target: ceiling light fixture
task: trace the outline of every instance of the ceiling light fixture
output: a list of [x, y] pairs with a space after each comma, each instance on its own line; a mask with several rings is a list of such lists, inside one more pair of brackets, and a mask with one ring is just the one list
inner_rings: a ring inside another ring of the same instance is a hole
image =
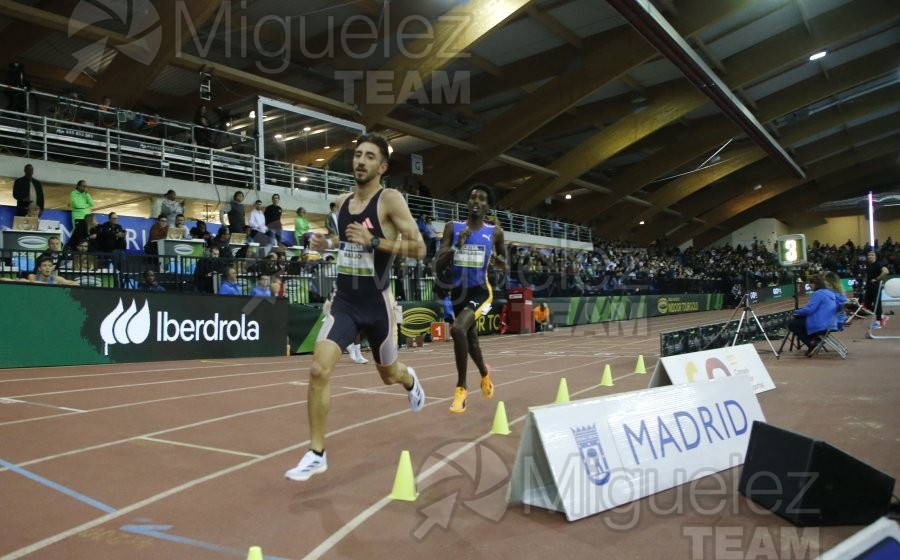
[[570, 200], [572, 199], [572, 195], [570, 194], [566, 194], [565, 197], [566, 200]]
[[810, 55], [809, 59], [810, 61], [814, 61], [825, 57], [827, 53], [828, 52], [823, 50]]
[[645, 221], [643, 220], [642, 219], [639, 223], [639, 225], [645, 225]]

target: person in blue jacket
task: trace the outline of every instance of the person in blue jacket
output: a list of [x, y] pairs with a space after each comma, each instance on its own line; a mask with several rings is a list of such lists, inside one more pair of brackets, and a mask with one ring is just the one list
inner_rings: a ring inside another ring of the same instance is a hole
[[834, 325], [838, 308], [835, 292], [826, 288], [821, 275], [813, 274], [807, 279], [807, 283], [813, 292], [806, 306], [795, 310], [792, 318], [788, 324], [789, 330], [795, 334], [801, 342], [807, 346], [810, 350], [814, 348], [817, 342], [816, 337], [826, 331]]

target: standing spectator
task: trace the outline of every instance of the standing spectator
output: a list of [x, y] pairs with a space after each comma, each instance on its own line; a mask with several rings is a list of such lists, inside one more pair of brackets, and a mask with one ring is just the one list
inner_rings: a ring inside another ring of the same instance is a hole
[[299, 207], [296, 213], [296, 217], [294, 223], [295, 228], [294, 233], [295, 246], [301, 246], [305, 248], [307, 245], [307, 240], [306, 235], [310, 228], [310, 224], [305, 215], [305, 210], [303, 207]]
[[207, 293], [214, 293], [212, 276], [222, 272], [224, 264], [220, 257], [219, 247], [213, 246], [208, 249], [208, 255], [199, 259], [194, 272], [195, 282], [195, 290]]
[[34, 172], [32, 164], [29, 164], [24, 166], [24, 176], [15, 180], [13, 187], [13, 197], [17, 201], [16, 212], [15, 216], [26, 216], [28, 212], [28, 208], [31, 203], [35, 203], [40, 209], [41, 214], [44, 209], [44, 196], [42, 183], [33, 177]]
[[211, 123], [208, 114], [208, 109], [206, 105], [200, 105], [195, 113], [194, 122], [194, 136], [195, 142], [198, 146], [207, 147], [211, 147], [211, 138], [210, 131]]
[[426, 214], [422, 214], [417, 224], [421, 233], [426, 246], [426, 255], [424, 260], [427, 264], [434, 256], [436, 252], [437, 238], [437, 234], [432, 222], [432, 218]]
[[94, 202], [91, 196], [87, 191], [87, 185], [85, 180], [79, 180], [75, 189], [70, 194], [70, 205], [72, 216], [73, 226], [78, 222], [83, 220], [87, 214], [91, 213]]
[[883, 262], [878, 259], [877, 255], [873, 250], [867, 253], [865, 295], [864, 297], [867, 308], [871, 310], [875, 313], [875, 321], [871, 324], [871, 328], [876, 329], [883, 327], [887, 320], [887, 316], [882, 316], [882, 307], [880, 298], [878, 296], [882, 281], [886, 280], [890, 273], [888, 269]]
[[8, 99], [8, 110], [21, 113], [27, 112], [28, 108], [27, 98], [31, 85], [26, 77], [24, 66], [21, 62], [11, 62], [8, 68], [8, 75], [6, 83], [8, 87], [6, 91], [6, 95]]
[[221, 295], [243, 295], [240, 287], [237, 281], [237, 274], [236, 269], [232, 266], [225, 267], [224, 278], [219, 287], [218, 294]]
[[271, 245], [271, 239], [268, 234], [268, 230], [265, 217], [263, 210], [263, 204], [261, 200], [256, 200], [254, 207], [249, 216], [250, 236], [253, 240], [263, 246]]
[[166, 216], [169, 224], [174, 224], [176, 216], [184, 213], [184, 205], [185, 201], [180, 202], [176, 200], [176, 192], [171, 189], [166, 192], [165, 198], [161, 202], [161, 208], [160, 213]]
[[229, 233], [243, 233], [246, 224], [245, 209], [242, 203], [244, 199], [244, 193], [238, 190], [233, 196], [232, 202], [224, 205], [220, 212], [220, 223], [224, 226], [226, 223], [225, 216], [227, 215], [228, 219], [227, 221]]
[[334, 237], [339, 235], [338, 228], [338, 217], [336, 211], [336, 205], [333, 201], [330, 205], [330, 211], [326, 219], [326, 227], [329, 237]]
[[264, 211], [265, 222], [270, 236], [273, 237], [273, 245], [277, 247], [279, 244], [283, 243], [283, 228], [281, 220], [283, 210], [280, 206], [280, 195], [274, 193], [271, 198], [272, 204], [266, 207]]
[[270, 275], [264, 272], [259, 272], [257, 275], [257, 284], [251, 291], [249, 295], [252, 296], [271, 297], [272, 295], [270, 284]]
[[[124, 251], [126, 248], [126, 232], [122, 226], [118, 223], [118, 215], [114, 212], [109, 212], [107, 221], [98, 227], [94, 236], [96, 240], [96, 248], [99, 252], [110, 253], [118, 251]], [[93, 220], [93, 215], [89, 215], [88, 224]]]
[[112, 128], [116, 126], [117, 120], [114, 108], [111, 105], [111, 99], [108, 97], [104, 97], [99, 105], [98, 105], [96, 122], [97, 126], [107, 128]]
[[165, 290], [158, 282], [156, 278], [156, 273], [152, 269], [148, 269], [143, 272], [143, 282], [139, 286], [139, 290], [151, 292], [165, 292]]

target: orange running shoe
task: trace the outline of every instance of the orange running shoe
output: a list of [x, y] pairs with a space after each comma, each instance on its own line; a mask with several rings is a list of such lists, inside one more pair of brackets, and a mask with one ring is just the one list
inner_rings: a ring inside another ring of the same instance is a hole
[[481, 390], [485, 398], [491, 399], [494, 394], [494, 386], [492, 382], [491, 375], [492, 371], [490, 365], [486, 365], [487, 374], [481, 378]]
[[466, 408], [467, 389], [460, 387], [456, 387], [454, 396], [453, 401], [451, 405], [449, 410], [454, 413], [461, 413], [465, 412]]

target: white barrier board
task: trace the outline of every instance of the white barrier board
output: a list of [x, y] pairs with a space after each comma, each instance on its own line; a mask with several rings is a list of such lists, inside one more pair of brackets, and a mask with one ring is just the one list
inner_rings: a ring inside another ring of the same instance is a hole
[[580, 519], [743, 463], [753, 420], [765, 421], [749, 377], [741, 375], [686, 385], [674, 385], [530, 409], [514, 465], [507, 497], [507, 503], [521, 503], [563, 512], [569, 521]]
[[754, 391], [758, 393], [774, 389], [775, 385], [771, 378], [756, 349], [752, 344], [739, 345], [660, 358], [653, 372], [649, 388], [674, 384], [676, 385], [704, 381], [715, 378], [739, 375], [745, 375], [751, 378]]

